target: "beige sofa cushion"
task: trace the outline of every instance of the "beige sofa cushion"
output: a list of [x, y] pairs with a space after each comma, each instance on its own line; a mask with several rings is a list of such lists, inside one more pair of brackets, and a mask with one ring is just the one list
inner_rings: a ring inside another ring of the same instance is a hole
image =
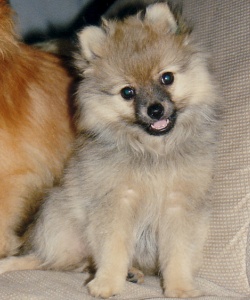
[[250, 291], [246, 264], [250, 257], [246, 252], [247, 248], [250, 214], [250, 82], [250, 1], [205, 1], [189, 0], [184, 2], [184, 11], [187, 18], [193, 20], [196, 35], [211, 51], [214, 71], [221, 85], [222, 95], [224, 99], [222, 127], [218, 152], [218, 161], [214, 181], [212, 203], [213, 211], [209, 238], [205, 248], [205, 254], [204, 265], [199, 276], [215, 283], [229, 290], [250, 296]]

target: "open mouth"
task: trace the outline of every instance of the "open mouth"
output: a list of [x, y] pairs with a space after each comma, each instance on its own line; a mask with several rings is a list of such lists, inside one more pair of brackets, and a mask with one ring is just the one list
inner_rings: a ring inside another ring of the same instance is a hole
[[163, 135], [167, 133], [174, 127], [177, 115], [175, 110], [172, 115], [169, 118], [160, 120], [153, 123], [145, 126], [146, 131], [151, 135], [160, 136], [158, 135]]

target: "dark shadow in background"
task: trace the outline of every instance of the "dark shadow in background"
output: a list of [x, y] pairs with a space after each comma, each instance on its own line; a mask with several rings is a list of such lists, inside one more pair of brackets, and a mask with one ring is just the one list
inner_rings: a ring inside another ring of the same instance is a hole
[[60, 38], [74, 38], [74, 34], [80, 29], [87, 25], [98, 25], [100, 22], [100, 18], [115, 1], [115, 0], [94, 0], [86, 6], [79, 14], [76, 18], [72, 25], [66, 28], [62, 26], [58, 27], [50, 26], [46, 33], [37, 32], [37, 31], [32, 32], [24, 37], [24, 41], [29, 44], [37, 43], [38, 42], [42, 42], [49, 39]]

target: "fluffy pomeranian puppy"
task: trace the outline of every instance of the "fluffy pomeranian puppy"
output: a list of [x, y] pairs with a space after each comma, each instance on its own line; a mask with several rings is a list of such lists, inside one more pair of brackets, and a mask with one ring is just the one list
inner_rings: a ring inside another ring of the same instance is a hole
[[29, 212], [31, 207], [35, 209], [37, 199], [45, 188], [51, 187], [55, 179], [59, 177], [62, 171], [65, 159], [69, 156], [73, 134], [73, 128], [71, 122], [71, 116], [68, 102], [72, 80], [59, 58], [39, 51], [20, 43], [15, 35], [12, 20], [12, 13], [6, 1], [1, 0], [0, 5], [0, 65], [1, 69], [0, 78], [0, 209], [0, 258], [15, 253], [20, 244], [16, 232]]
[[12, 270], [31, 269], [80, 270], [87, 261], [93, 261], [96, 270], [95, 277], [88, 284], [90, 295], [107, 298], [122, 291], [128, 271], [132, 266], [140, 269], [147, 274], [161, 273], [165, 297], [193, 297], [201, 295], [194, 282], [194, 276], [200, 264], [203, 246], [207, 233], [209, 214], [207, 194], [212, 177], [216, 131], [217, 92], [212, 78], [208, 70], [206, 55], [193, 43], [187, 31], [181, 29], [166, 3], [157, 3], [146, 7], [145, 11], [121, 20], [104, 20], [101, 27], [87, 26], [79, 35], [81, 50], [78, 66], [83, 77], [78, 90], [78, 135], [75, 151], [68, 164], [60, 184], [49, 193], [33, 228], [29, 233], [25, 254], [20, 257], [11, 257], [1, 261], [0, 272]]

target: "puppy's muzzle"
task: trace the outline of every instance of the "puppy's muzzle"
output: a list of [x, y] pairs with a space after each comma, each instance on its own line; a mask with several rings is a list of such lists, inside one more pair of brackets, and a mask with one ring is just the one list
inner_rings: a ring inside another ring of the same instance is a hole
[[145, 131], [151, 135], [163, 135], [167, 133], [174, 127], [177, 115], [175, 110], [174, 109], [171, 113], [167, 111], [161, 103], [155, 103], [150, 105], [147, 109], [147, 114], [151, 121], [147, 124], [148, 125], [144, 124]]

